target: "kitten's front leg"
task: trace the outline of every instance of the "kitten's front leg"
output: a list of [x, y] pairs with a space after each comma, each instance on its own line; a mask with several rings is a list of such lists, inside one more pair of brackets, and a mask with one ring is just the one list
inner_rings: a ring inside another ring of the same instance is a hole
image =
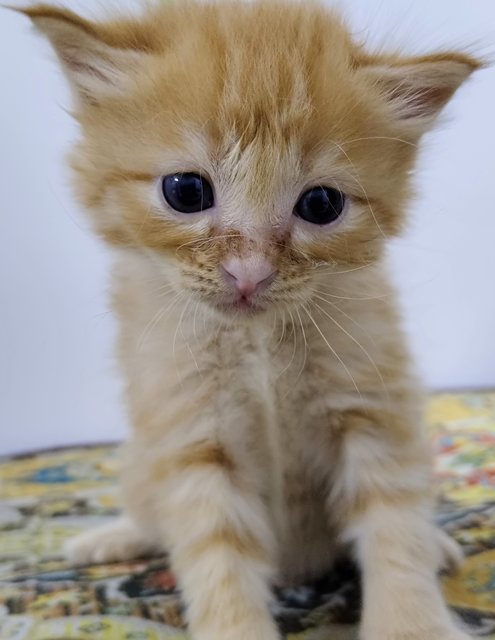
[[87, 564], [98, 563], [125, 562], [151, 553], [155, 553], [160, 550], [159, 546], [146, 535], [146, 531], [138, 528], [134, 522], [124, 515], [109, 523], [84, 532], [68, 540], [65, 546], [65, 552], [70, 564], [78, 566]]
[[[433, 523], [429, 492], [428, 452], [419, 435], [414, 435], [415, 425], [407, 428], [403, 419], [384, 414], [376, 416], [373, 412], [349, 412], [343, 423], [342, 466], [335, 496], [339, 493], [348, 523], [345, 532], [347, 539], [353, 542], [363, 576], [364, 602], [361, 627], [361, 640], [467, 640], [468, 636], [455, 628], [442, 596], [437, 575], [445, 550]], [[388, 420], [387, 426], [380, 425], [379, 420]]]
[[177, 576], [187, 608], [189, 627], [194, 640], [276, 640], [279, 636], [269, 610], [270, 592], [270, 558], [273, 541], [264, 506], [247, 472], [238, 467], [230, 451], [215, 437], [206, 437], [173, 449], [167, 446], [167, 454], [157, 459], [153, 471], [159, 483], [158, 512], [166, 533], [165, 543], [170, 552], [172, 566]]
[[400, 506], [387, 504], [371, 506], [353, 526], [353, 532], [363, 573], [364, 601], [361, 634], [362, 640], [468, 640], [467, 636], [454, 626], [442, 597], [436, 574], [438, 563], [438, 551], [435, 547], [435, 532], [421, 504], [412, 504]]

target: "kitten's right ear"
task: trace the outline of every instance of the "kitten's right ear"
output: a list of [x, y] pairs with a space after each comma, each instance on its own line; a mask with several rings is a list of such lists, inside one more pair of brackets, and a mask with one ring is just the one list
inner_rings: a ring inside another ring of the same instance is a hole
[[77, 99], [87, 102], [97, 103], [99, 98], [116, 96], [124, 92], [134, 71], [139, 71], [141, 60], [146, 55], [145, 49], [133, 35], [125, 28], [111, 30], [107, 25], [92, 22], [81, 17], [70, 10], [43, 4], [25, 8], [9, 7], [31, 18], [38, 30], [49, 39], [56, 52]]
[[415, 57], [361, 55], [358, 72], [363, 80], [367, 81], [380, 93], [383, 100], [391, 108], [390, 117], [399, 125], [417, 136], [421, 135], [432, 126], [437, 116], [464, 81], [476, 70], [483, 66], [482, 62], [466, 53], [446, 52]]

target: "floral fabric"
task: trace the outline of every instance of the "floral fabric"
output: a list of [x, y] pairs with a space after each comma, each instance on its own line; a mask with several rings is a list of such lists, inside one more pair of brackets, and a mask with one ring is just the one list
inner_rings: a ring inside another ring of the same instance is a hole
[[[0, 460], [0, 640], [164, 640], [185, 639], [183, 612], [174, 577], [169, 569], [166, 557], [74, 569], [66, 565], [61, 554], [62, 543], [78, 532], [107, 521], [118, 514], [117, 481], [119, 462], [118, 446], [109, 445], [40, 452], [29, 455]], [[442, 578], [445, 595], [459, 624], [473, 635], [495, 640], [495, 392], [438, 395], [432, 396], [427, 411], [427, 422], [436, 456], [436, 469], [439, 493], [438, 522], [464, 546], [467, 557], [460, 574]], [[331, 574], [316, 583], [278, 591], [273, 612], [285, 636], [292, 640], [355, 639], [360, 607], [359, 573], [350, 562], [342, 561]]]

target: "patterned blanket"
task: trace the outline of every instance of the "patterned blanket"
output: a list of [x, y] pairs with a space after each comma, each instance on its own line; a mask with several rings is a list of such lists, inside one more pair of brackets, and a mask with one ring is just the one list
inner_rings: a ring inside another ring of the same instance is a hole
[[[0, 639], [5, 640], [158, 640], [185, 639], [183, 612], [174, 577], [169, 569], [166, 557], [74, 569], [67, 566], [60, 551], [65, 540], [78, 532], [113, 518], [119, 512], [116, 482], [119, 464], [118, 448], [112, 445], [73, 448], [57, 451], [46, 451], [0, 461]], [[442, 578], [445, 595], [459, 624], [473, 635], [495, 639], [495, 392], [462, 394], [441, 394], [431, 397], [427, 416], [432, 444], [436, 452], [439, 495], [438, 522], [463, 545], [467, 559], [459, 575]], [[358, 571], [350, 562], [342, 562], [332, 573], [316, 583], [278, 591], [273, 613], [285, 635], [292, 640], [355, 639], [360, 607], [360, 588]]]

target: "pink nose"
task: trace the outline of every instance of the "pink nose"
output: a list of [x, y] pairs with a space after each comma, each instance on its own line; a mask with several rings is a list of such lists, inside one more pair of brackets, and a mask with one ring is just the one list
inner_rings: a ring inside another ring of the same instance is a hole
[[247, 258], [238, 258], [232, 257], [227, 259], [224, 263], [220, 265], [220, 270], [225, 280], [230, 286], [238, 291], [242, 298], [247, 298], [260, 291], [268, 287], [274, 280], [277, 272], [269, 262], [263, 256], [251, 256]]

